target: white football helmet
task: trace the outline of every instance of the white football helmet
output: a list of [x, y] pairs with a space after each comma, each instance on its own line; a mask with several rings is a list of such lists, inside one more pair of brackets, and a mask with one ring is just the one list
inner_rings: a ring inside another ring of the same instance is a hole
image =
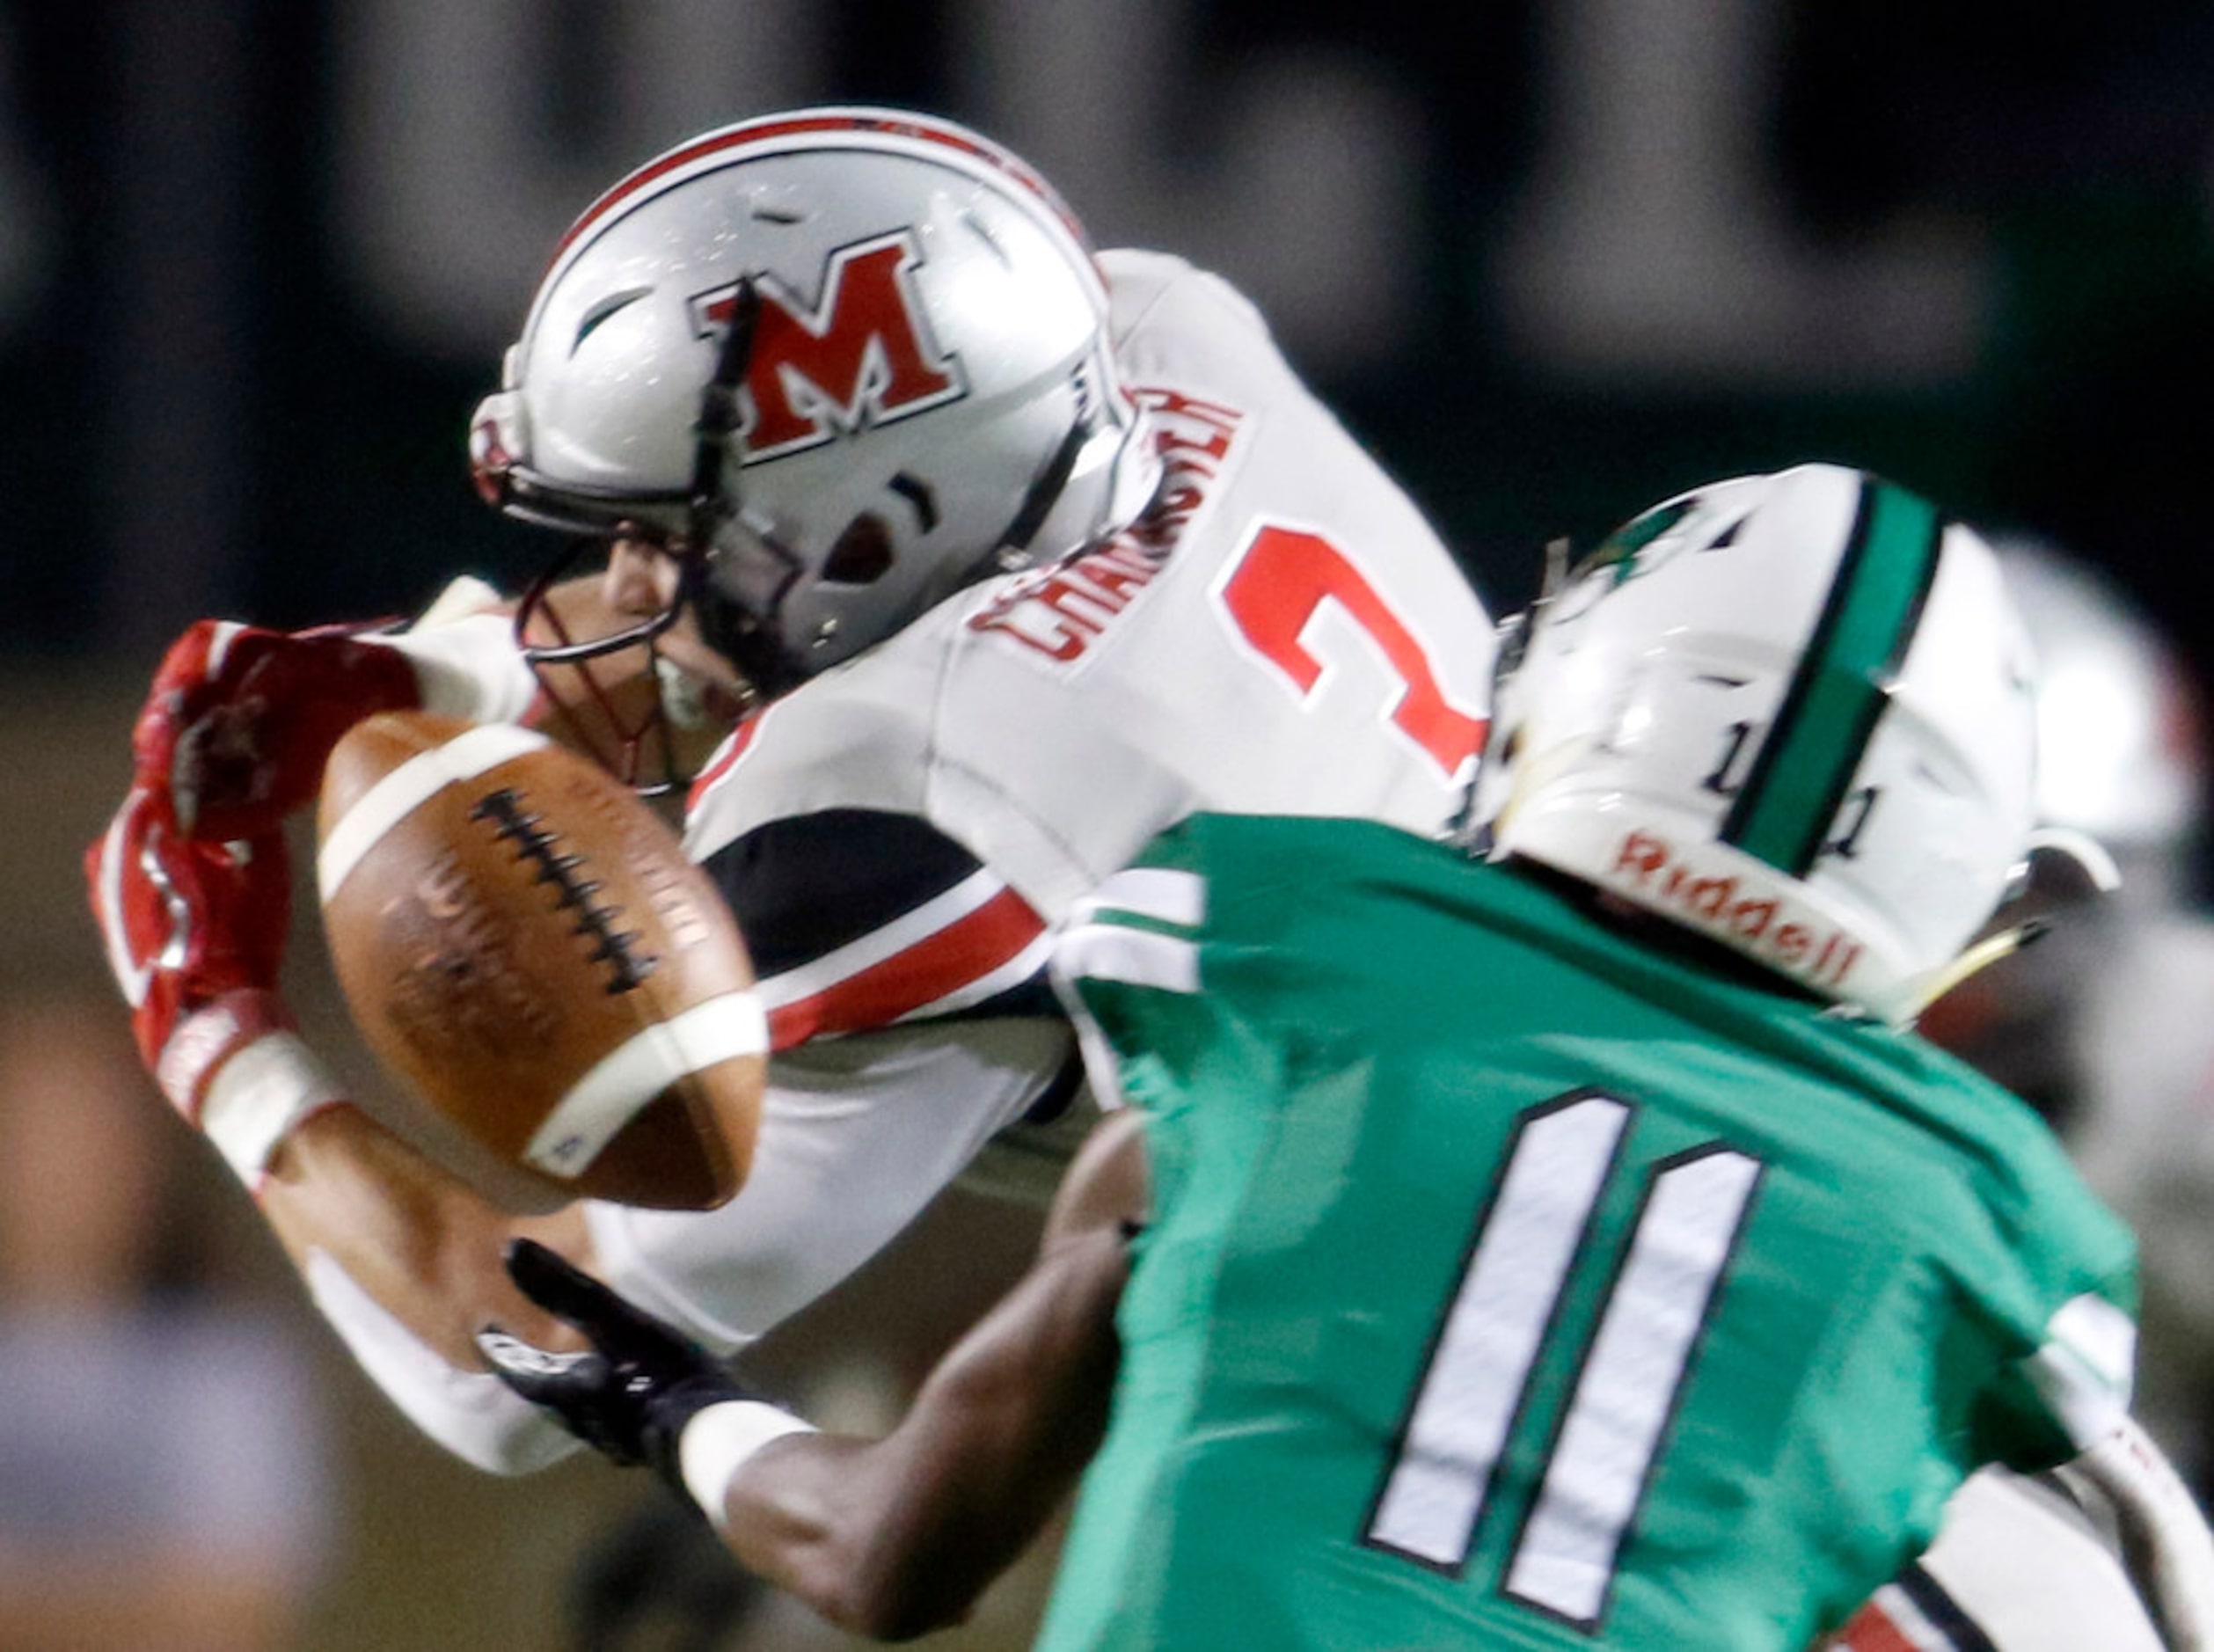
[[932, 118], [874, 108], [819, 108], [767, 117], [704, 134], [652, 160], [603, 194], [566, 232], [506, 360], [503, 385], [476, 413], [471, 453], [480, 491], [510, 514], [596, 535], [641, 530], [697, 563], [690, 590], [709, 636], [765, 693], [777, 691], [886, 637], [964, 583], [999, 568], [1060, 556], [1135, 517], [1155, 486], [1158, 464], [1108, 348], [1107, 296], [1082, 230], [1049, 186], [1017, 157], [975, 134]]
[[2177, 651], [2152, 622], [2094, 567], [2045, 544], [2013, 535], [1991, 541], [2037, 656], [2038, 843], [2058, 852], [2037, 855], [2020, 910], [2049, 930], [2042, 943], [1972, 978], [1930, 1006], [1922, 1031], [2032, 1102], [2056, 1127], [2073, 1131], [2098, 1087], [2093, 1030], [2108, 1012], [2108, 990], [2134, 947], [2146, 945], [2191, 903], [2206, 775], [2195, 688]]
[[1993, 540], [2007, 584], [2026, 623], [2038, 662], [2039, 774], [2037, 793], [2040, 824], [2085, 833], [2114, 855], [2123, 868], [2122, 893], [2133, 909], [2177, 904], [2203, 821], [2206, 772], [2196, 691], [2174, 646], [2123, 593], [2092, 567], [2037, 541], [2012, 535]]
[[1899, 1021], [1911, 1019], [2011, 886], [2033, 827], [2035, 726], [2030, 648], [1987, 545], [1914, 494], [1849, 468], [1813, 464], [1713, 484], [1664, 502], [1621, 528], [1534, 609], [1498, 690], [1492, 741], [1471, 807], [1495, 859], [1515, 854], [1546, 865], [1712, 938], [1819, 995]]

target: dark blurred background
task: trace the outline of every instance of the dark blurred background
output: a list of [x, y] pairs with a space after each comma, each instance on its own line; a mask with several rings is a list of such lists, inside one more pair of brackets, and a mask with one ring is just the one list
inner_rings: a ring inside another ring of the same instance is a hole
[[601, 185], [696, 128], [804, 100], [907, 101], [972, 121], [1026, 153], [1058, 182], [1101, 242], [1161, 244], [1214, 264], [1258, 296], [1297, 357], [1422, 497], [1502, 596], [1519, 596], [1545, 536], [1594, 536], [1635, 506], [1708, 476], [1824, 456], [1885, 470], [1982, 522], [2031, 527], [2116, 570], [2201, 650], [2202, 395], [2214, 356], [2214, 10], [2188, 0], [2046, 10], [1982, 0], [1575, 0], [1460, 6], [1449, 40], [1433, 7], [1285, 0], [193, 0], [0, 6], [0, 437], [11, 508], [0, 516], [0, 645], [42, 655], [150, 650], [190, 617], [223, 610], [282, 624], [407, 608], [459, 562], [513, 578], [542, 548], [477, 505], [464, 480], [461, 435], [559, 231]]
[[[1056, 181], [1101, 243], [1168, 246], [1221, 270], [1260, 300], [1293, 355], [1431, 510], [1501, 607], [1529, 596], [1546, 537], [1590, 541], [1634, 508], [1696, 481], [1820, 457], [1882, 470], [1988, 527], [2045, 538], [2106, 569], [2159, 619], [2203, 676], [2214, 642], [2203, 589], [2205, 388], [2214, 370], [2214, 9], [2197, 0], [2047, 9], [1989, 0], [1483, 0], [1460, 6], [1243, 0], [4, 0], [0, 17], [0, 814], [18, 869], [0, 884], [0, 992], [104, 990], [74, 862], [123, 786], [129, 714], [167, 638], [203, 613], [290, 625], [408, 610], [463, 568], [509, 586], [535, 571], [547, 542], [479, 506], [465, 478], [463, 433], [560, 230], [603, 185], [695, 129], [804, 101], [899, 101], [961, 118], [1019, 149]], [[243, 1276], [296, 1316], [337, 1418], [336, 1519], [298, 1645], [560, 1644], [560, 1582], [615, 1553], [597, 1522], [624, 1497], [589, 1470], [521, 1488], [480, 1480], [413, 1439], [307, 1319], [233, 1189], [208, 1184]]]

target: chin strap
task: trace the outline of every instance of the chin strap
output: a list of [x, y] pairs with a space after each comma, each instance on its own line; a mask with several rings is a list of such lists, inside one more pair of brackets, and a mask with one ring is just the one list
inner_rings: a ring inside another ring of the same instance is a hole
[[1029, 566], [1031, 544], [1066, 489], [1080, 452], [1093, 432], [1081, 412], [1019, 502], [1016, 511], [982, 567], [1012, 570]]
[[1990, 936], [1967, 948], [1929, 977], [1929, 983], [1915, 997], [1901, 1020], [1910, 1024], [1932, 1005], [1983, 969], [2032, 945], [2050, 932], [2051, 925], [2044, 919], [2032, 918]]

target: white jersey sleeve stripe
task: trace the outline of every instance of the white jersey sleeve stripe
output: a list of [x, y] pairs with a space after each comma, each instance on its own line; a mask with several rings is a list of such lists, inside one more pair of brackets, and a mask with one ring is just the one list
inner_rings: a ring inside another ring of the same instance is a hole
[[1193, 995], [1199, 990], [1199, 947], [1192, 940], [1114, 923], [1090, 923], [1064, 932], [1053, 947], [1049, 976], [1054, 993], [1075, 1028], [1089, 1085], [1102, 1110], [1117, 1110], [1127, 1104], [1120, 1085], [1119, 1060], [1113, 1045], [1078, 989], [1081, 980], [1114, 981]]
[[2046, 1342], [2026, 1362], [2031, 1382], [2079, 1450], [2087, 1450], [2107, 1436], [2129, 1409], [2134, 1381], [2136, 1325], [2124, 1312], [2100, 1297], [2086, 1294], [2072, 1299], [2055, 1312], [2048, 1325]]
[[1088, 924], [1102, 912], [1118, 912], [1192, 929], [1203, 923], [1205, 910], [1205, 881], [1199, 874], [1168, 868], [1140, 866], [1128, 869], [1107, 877], [1094, 894], [1079, 900], [1071, 910], [1071, 928]]
[[1111, 923], [1087, 925], [1067, 932], [1054, 951], [1055, 972], [1070, 979], [1118, 982], [1187, 994], [1199, 991], [1199, 947], [1189, 939]]

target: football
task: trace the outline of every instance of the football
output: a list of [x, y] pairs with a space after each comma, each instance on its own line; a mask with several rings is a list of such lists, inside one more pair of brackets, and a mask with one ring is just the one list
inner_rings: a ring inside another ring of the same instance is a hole
[[[768, 1035], [745, 947], [726, 904], [661, 818], [617, 779], [572, 750], [519, 726], [469, 724], [408, 711], [372, 715], [347, 734], [327, 763], [319, 800], [318, 873], [323, 920], [334, 971], [356, 1027], [386, 1069], [525, 1189], [663, 1209], [699, 1210], [727, 1202], [745, 1178], [761, 1107]], [[478, 1178], [480, 1190], [512, 1206], [515, 1197]]]

